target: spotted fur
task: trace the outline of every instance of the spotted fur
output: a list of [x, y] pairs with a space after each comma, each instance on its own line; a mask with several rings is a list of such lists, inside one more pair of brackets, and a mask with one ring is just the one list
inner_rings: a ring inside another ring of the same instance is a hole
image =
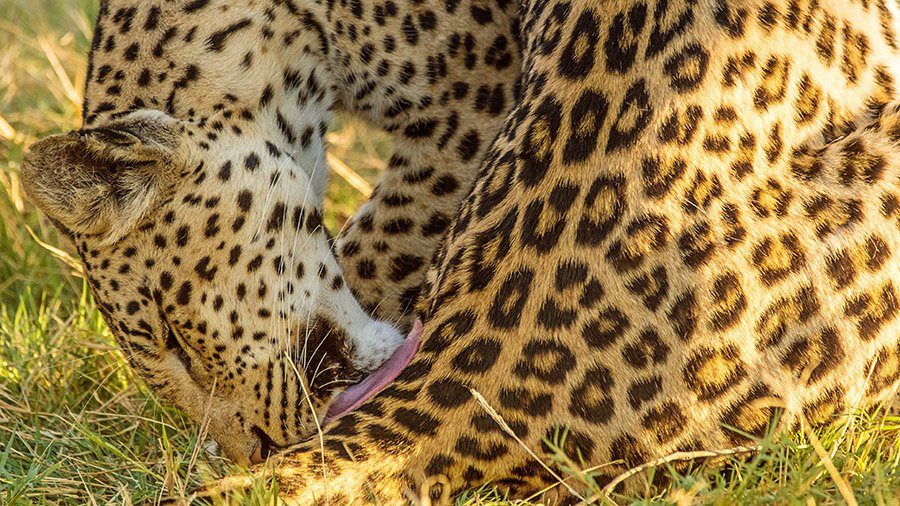
[[[424, 495], [444, 504], [458, 491], [489, 481], [519, 498], [535, 493], [556, 481], [490, 417], [471, 392], [478, 391], [526, 446], [546, 457], [546, 441], [565, 433], [563, 449], [586, 467], [597, 467], [601, 484], [623, 469], [678, 450], [729, 448], [764, 433], [779, 415], [782, 428], [824, 421], [893, 396], [900, 376], [899, 273], [892, 253], [900, 247], [900, 104], [897, 100], [897, 5], [884, 0], [714, 0], [703, 2], [664, 0], [528, 0], [518, 10], [503, 3], [424, 2], [408, 4], [470, 27], [479, 35], [515, 26], [522, 58], [512, 57], [520, 73], [502, 89], [518, 90], [482, 159], [471, 189], [456, 212], [431, 267], [418, 308], [426, 326], [420, 352], [393, 386], [326, 429], [322, 439], [301, 443], [279, 457], [276, 477], [282, 497], [291, 504], [399, 504]], [[360, 5], [361, 18], [376, 21], [382, 5]], [[243, 485], [243, 478], [221, 482], [216, 490]], [[376, 199], [362, 214], [384, 205]]]
[[[255, 448], [293, 444], [315, 432], [333, 395], [382, 363], [400, 343], [429, 263], [475, 177], [478, 164], [513, 103], [513, 84], [519, 68], [512, 6], [484, 9], [492, 28], [479, 30], [469, 22], [477, 4], [458, 4], [459, 22], [443, 19], [427, 6], [400, 6], [391, 0], [375, 5], [277, 1], [158, 1], [109, 0], [101, 3], [91, 51], [81, 129], [69, 135], [51, 137], [31, 147], [23, 168], [26, 189], [34, 201], [75, 241], [100, 308], [132, 365], [155, 390], [188, 412], [196, 421], [210, 421], [210, 432], [233, 460], [246, 463]], [[334, 244], [321, 224], [326, 172], [324, 137], [336, 108], [346, 110], [393, 134], [396, 151], [373, 196]]]

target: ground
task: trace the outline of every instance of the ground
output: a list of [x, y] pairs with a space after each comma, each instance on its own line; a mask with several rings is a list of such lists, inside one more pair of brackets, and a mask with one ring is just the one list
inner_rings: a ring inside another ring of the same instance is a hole
[[[23, 199], [16, 175], [24, 146], [42, 136], [77, 126], [86, 55], [96, 0], [0, 0], [0, 337], [0, 504], [124, 504], [152, 501], [164, 488], [177, 495], [206, 480], [236, 471], [225, 459], [209, 455], [204, 435], [179, 412], [161, 404], [134, 376], [117, 350], [77, 271], [77, 264], [63, 251], [52, 248], [59, 238]], [[679, 474], [664, 464], [654, 471], [675, 477], [672, 486], [619, 500], [641, 504], [706, 502], [726, 504], [798, 503], [821, 504], [851, 502], [854, 496], [860, 503], [900, 504], [900, 418], [881, 414], [852, 416], [847, 422], [810, 435], [796, 434], [760, 442], [764, 449], [757, 457], [712, 471], [697, 464], [689, 475]], [[384, 138], [347, 118], [329, 136], [333, 157], [346, 163], [350, 171], [372, 181], [390, 148]], [[335, 175], [329, 189], [327, 224], [334, 232], [364, 197], [366, 184]], [[504, 504], [489, 491], [473, 491], [458, 500], [462, 504]], [[561, 458], [553, 464], [566, 477], [567, 462]], [[240, 504], [257, 504], [258, 495], [236, 501]]]

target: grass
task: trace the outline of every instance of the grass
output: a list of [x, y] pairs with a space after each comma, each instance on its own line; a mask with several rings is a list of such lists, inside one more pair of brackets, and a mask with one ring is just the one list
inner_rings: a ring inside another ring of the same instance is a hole
[[[0, 504], [74, 505], [152, 503], [162, 491], [181, 493], [207, 480], [236, 471], [226, 460], [208, 454], [198, 430], [181, 412], [161, 404], [131, 372], [116, 347], [71, 259], [41, 244], [57, 244], [58, 237], [24, 200], [17, 177], [18, 164], [25, 146], [42, 136], [77, 126], [91, 24], [96, 9], [95, 0], [1, 0], [0, 5], [0, 345]], [[673, 484], [663, 489], [651, 488], [628, 497], [613, 496], [618, 501], [640, 504], [826, 504], [852, 502], [881, 505], [900, 504], [900, 418], [883, 415], [858, 415], [813, 435], [782, 435], [761, 441], [763, 450], [748, 460], [727, 459], [727, 466], [708, 469], [696, 460], [687, 471], [670, 463], [643, 472], [670, 475]], [[333, 155], [371, 182], [383, 166], [390, 145], [383, 136], [345, 118], [329, 136]], [[335, 176], [329, 189], [327, 225], [335, 231], [364, 197], [358, 188]], [[570, 481], [589, 485], [590, 494], [602, 494], [588, 472], [560, 453], [551, 464]], [[457, 501], [462, 504], [507, 504], [490, 488], [465, 493]], [[257, 504], [268, 499], [263, 482], [238, 504]]]

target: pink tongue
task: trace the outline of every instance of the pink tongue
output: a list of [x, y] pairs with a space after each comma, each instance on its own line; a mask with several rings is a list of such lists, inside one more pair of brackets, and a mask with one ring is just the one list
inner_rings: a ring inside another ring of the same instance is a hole
[[417, 351], [423, 330], [423, 325], [420, 320], [416, 320], [413, 328], [407, 338], [389, 359], [367, 377], [359, 383], [349, 387], [337, 396], [330, 406], [325, 417], [325, 423], [329, 423], [354, 410], [383, 389], [395, 379], [408, 365]]

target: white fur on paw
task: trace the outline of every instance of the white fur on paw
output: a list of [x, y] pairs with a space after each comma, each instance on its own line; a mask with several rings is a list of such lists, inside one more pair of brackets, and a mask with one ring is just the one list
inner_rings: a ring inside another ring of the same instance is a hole
[[354, 367], [367, 372], [375, 370], [393, 354], [404, 340], [404, 336], [394, 327], [384, 322], [372, 320], [364, 329], [361, 335], [354, 336], [355, 346], [353, 359]]

